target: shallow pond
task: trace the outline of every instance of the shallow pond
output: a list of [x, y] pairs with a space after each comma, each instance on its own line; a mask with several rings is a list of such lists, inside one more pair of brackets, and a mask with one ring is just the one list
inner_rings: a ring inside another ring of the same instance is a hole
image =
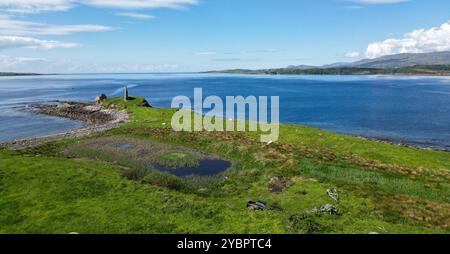
[[155, 165], [155, 169], [160, 170], [158, 171], [164, 172], [180, 177], [195, 175], [200, 176], [214, 176], [219, 174], [225, 171], [231, 167], [231, 163], [227, 161], [223, 160], [213, 160], [207, 159], [199, 161], [199, 166], [195, 167], [191, 167], [171, 168], [166, 166], [160, 165]]

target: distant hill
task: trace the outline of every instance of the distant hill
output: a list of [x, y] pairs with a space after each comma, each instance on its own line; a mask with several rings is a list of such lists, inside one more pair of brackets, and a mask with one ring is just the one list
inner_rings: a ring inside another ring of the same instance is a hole
[[355, 62], [350, 63], [342, 62], [319, 66], [300, 65], [298, 66], [288, 66], [287, 69], [293, 69], [302, 70], [316, 68], [378, 68], [382, 69], [397, 68], [402, 68], [416, 66], [441, 65], [450, 65], [450, 51], [446, 51], [444, 52], [425, 53], [407, 54], [400, 54], [383, 56], [378, 58], [372, 59], [366, 59]]
[[415, 66], [398, 68], [371, 68], [349, 67], [323, 68], [319, 68], [317, 67], [309, 69], [292, 69], [286, 68], [272, 69], [252, 70], [240, 69], [205, 72], [208, 73], [219, 73], [242, 74], [276, 75], [417, 75], [440, 76], [450, 76], [450, 65], [419, 65]]
[[6, 72], [0, 72], [0, 77], [3, 76], [31, 76], [40, 75], [42, 74], [30, 73], [22, 73]]
[[429, 53], [407, 54], [401, 54], [384, 56], [379, 58], [371, 59], [366, 59], [345, 65], [345, 67], [362, 68], [401, 68], [414, 66], [435, 65], [450, 65], [450, 52], [437, 52], [433, 53]]
[[317, 68], [316, 66], [306, 65], [300, 65], [294, 66], [296, 65], [290, 65], [292, 66], [288, 66], [287, 69], [296, 70], [303, 70], [308, 69]]
[[337, 63], [329, 64], [321, 66], [321, 68], [337, 68], [349, 66], [352, 63], [344, 62], [339, 62]]
[[227, 73], [256, 74], [267, 74], [271, 75], [284, 74], [317, 75], [425, 75], [450, 76], [450, 51], [448, 52], [422, 53], [414, 54], [401, 54], [384, 56], [379, 58], [371, 59], [366, 59], [351, 63], [337, 63], [320, 66], [300, 65], [296, 66], [292, 65], [285, 68], [256, 70], [249, 70], [239, 69], [220, 71], [214, 71], [212, 72]]

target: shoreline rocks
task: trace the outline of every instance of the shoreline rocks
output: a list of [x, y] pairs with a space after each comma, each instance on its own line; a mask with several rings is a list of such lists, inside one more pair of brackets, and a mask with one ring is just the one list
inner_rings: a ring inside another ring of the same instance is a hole
[[129, 118], [127, 111], [104, 109], [94, 104], [73, 102], [58, 102], [60, 101], [47, 104], [34, 105], [32, 107], [35, 113], [46, 115], [66, 118], [83, 122], [85, 126], [84, 128], [69, 131], [52, 135], [43, 136], [35, 138], [24, 139], [1, 143], [0, 142], [0, 147], [4, 147], [16, 149], [35, 146], [43, 143], [65, 139], [82, 137], [120, 127], [121, 124], [128, 122]]
[[102, 108], [98, 106], [90, 104], [85, 103], [65, 102], [57, 102], [59, 103], [49, 104], [33, 105], [32, 107], [36, 110], [38, 114], [61, 117], [69, 119], [74, 120], [82, 121], [85, 125], [90, 126], [101, 125], [110, 122], [114, 121], [116, 117], [114, 113], [107, 110], [102, 110]]

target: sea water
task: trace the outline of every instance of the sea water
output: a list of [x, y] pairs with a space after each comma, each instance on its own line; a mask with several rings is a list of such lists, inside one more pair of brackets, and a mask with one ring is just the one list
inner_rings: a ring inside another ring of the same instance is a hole
[[5, 141], [51, 134], [82, 127], [80, 122], [53, 117], [35, 115], [27, 109], [30, 105], [56, 100], [91, 101], [97, 96], [104, 92], [108, 97], [121, 96], [125, 85], [128, 85], [131, 95], [144, 97], [155, 107], [170, 107], [172, 98], [179, 95], [193, 97], [194, 88], [203, 88], [203, 96], [216, 95], [223, 98], [227, 96], [280, 96], [280, 120], [284, 123], [305, 125], [338, 133], [349, 134], [419, 146], [450, 150], [450, 78], [442, 77], [363, 76], [274, 76], [252, 75], [202, 74], [114, 74], [62, 75], [23, 77], [0, 77], [0, 141]]

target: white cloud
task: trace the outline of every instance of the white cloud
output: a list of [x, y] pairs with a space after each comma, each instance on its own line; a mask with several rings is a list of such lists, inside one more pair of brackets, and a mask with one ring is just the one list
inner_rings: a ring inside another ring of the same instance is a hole
[[119, 9], [142, 9], [165, 8], [171, 8], [175, 9], [182, 8], [189, 5], [194, 5], [198, 4], [198, 0], [0, 0], [0, 9], [10, 12], [17, 13], [36, 13], [54, 11], [65, 11], [70, 9], [77, 5], [85, 5], [108, 8]]
[[376, 42], [369, 44], [366, 53], [366, 57], [371, 59], [383, 56], [404, 53], [425, 53], [442, 51], [446, 51], [450, 50], [450, 21], [443, 24], [439, 27], [434, 27], [430, 29], [419, 29], [406, 34], [402, 39], [388, 39], [382, 42]]
[[120, 12], [122, 13], [117, 13], [114, 15], [119, 16], [127, 17], [140, 20], [147, 20], [154, 19], [155, 17], [155, 16], [144, 14], [139, 13], [125, 12]]
[[9, 36], [0, 36], [0, 49], [13, 48], [21, 48], [38, 49], [42, 49], [47, 50], [57, 48], [73, 48], [81, 45], [74, 43], [68, 43], [50, 40], [43, 40], [32, 38], [27, 37]]
[[198, 4], [198, 0], [79, 0], [83, 4], [101, 7], [121, 9], [141, 9], [164, 8], [175, 8], [173, 9], [181, 8], [187, 5], [194, 5]]
[[355, 58], [360, 56], [360, 53], [355, 51], [356, 52], [350, 52], [346, 54], [345, 53], [345, 57], [350, 58]]
[[5, 10], [9, 12], [18, 13], [35, 13], [53, 11], [65, 11], [73, 7], [73, 2], [75, 1], [69, 0], [0, 0], [0, 7]]
[[353, 10], [358, 10], [364, 8], [363, 5], [374, 5], [391, 4], [395, 4], [407, 2], [411, 1], [409, 0], [345, 0], [346, 2], [350, 2], [354, 4], [355, 5], [352, 5], [346, 6], [346, 9]]
[[60, 35], [64, 35], [83, 32], [94, 32], [109, 31], [115, 29], [107, 26], [86, 24], [87, 25], [55, 25], [19, 20], [12, 19], [6, 16], [0, 16], [0, 35]]

